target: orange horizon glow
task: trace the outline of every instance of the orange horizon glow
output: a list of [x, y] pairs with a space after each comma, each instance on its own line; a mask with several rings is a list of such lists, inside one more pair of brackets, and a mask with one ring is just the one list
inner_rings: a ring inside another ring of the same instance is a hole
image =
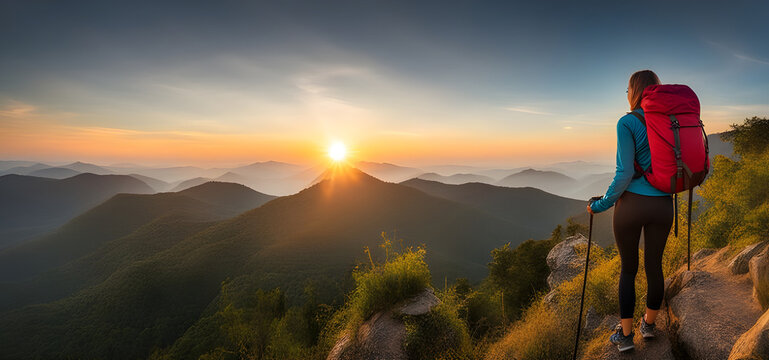
[[[37, 129], [35, 133], [0, 130], [0, 136], [5, 140], [0, 148], [0, 155], [5, 159], [50, 158], [53, 153], [57, 158], [88, 161], [133, 162], [155, 162], [159, 160], [187, 163], [243, 162], [258, 159], [303, 163], [324, 162], [329, 156], [329, 140], [299, 135], [295, 136], [255, 134], [158, 133], [150, 133], [104, 128], [50, 128]], [[355, 151], [351, 152], [349, 146], [345, 155], [351, 160], [362, 160], [384, 162], [410, 161], [419, 158], [440, 162], [494, 160], [515, 160], [519, 158], [542, 160], [557, 158], [567, 152], [571, 156], [586, 158], [603, 148], [610, 152], [615, 139], [594, 136], [588, 139], [562, 136], [540, 139], [510, 139], [503, 137], [470, 138], [457, 136], [401, 137], [393, 134], [374, 137], [362, 137], [353, 144]]]
[[304, 129], [292, 132], [270, 133], [222, 133], [182, 131], [150, 131], [88, 126], [66, 125], [67, 114], [48, 115], [36, 113], [34, 108], [18, 107], [11, 111], [0, 111], [0, 160], [81, 161], [108, 164], [127, 162], [145, 165], [196, 165], [221, 166], [270, 160], [301, 164], [325, 163], [328, 159], [329, 146], [343, 137], [347, 146], [346, 161], [361, 161], [386, 162], [407, 165], [451, 163], [456, 164], [528, 164], [578, 160], [599, 161], [613, 164], [616, 139], [612, 126], [580, 129], [569, 127], [524, 132], [496, 131], [489, 129], [470, 133], [459, 129], [428, 128], [420, 132], [405, 132], [357, 129], [336, 132], [330, 127], [323, 129]]

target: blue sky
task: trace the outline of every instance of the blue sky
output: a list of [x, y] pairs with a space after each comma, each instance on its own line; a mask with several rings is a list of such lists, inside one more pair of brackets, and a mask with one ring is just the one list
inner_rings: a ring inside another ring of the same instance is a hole
[[721, 131], [749, 116], [769, 116], [769, 29], [766, 25], [769, 3], [756, 1], [709, 2], [559, 2], [273, 1], [159, 2], [125, 1], [3, 1], [0, 9], [0, 135], [7, 140], [0, 147], [0, 157], [45, 160], [81, 159], [100, 162], [233, 163], [264, 160], [311, 161], [314, 151], [335, 140], [343, 141], [363, 159], [409, 164], [452, 163], [487, 165], [515, 165], [583, 159], [610, 163], [614, 157], [614, 125], [627, 108], [625, 89], [631, 72], [648, 68], [656, 71], [664, 83], [686, 83], [699, 94], [707, 131]]

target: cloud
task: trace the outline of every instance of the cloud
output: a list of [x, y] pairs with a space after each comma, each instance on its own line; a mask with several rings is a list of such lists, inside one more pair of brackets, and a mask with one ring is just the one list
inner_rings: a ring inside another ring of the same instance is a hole
[[767, 61], [759, 59], [749, 56], [741, 54], [735, 53], [733, 55], [738, 58], [746, 61], [753, 62], [765, 65], [769, 65], [769, 61]]
[[9, 100], [7, 104], [0, 109], [0, 117], [5, 117], [16, 118], [25, 117], [35, 112], [37, 109], [35, 106], [18, 101], [14, 100]]
[[542, 115], [552, 115], [554, 114], [542, 111], [519, 107], [506, 107], [503, 109], [510, 111], [525, 113], [529, 114]]
[[753, 62], [765, 65], [769, 65], [769, 61], [757, 58], [746, 54], [742, 52], [735, 51], [735, 50], [723, 44], [709, 40], [705, 40], [706, 43], [722, 51], [730, 54], [736, 58], [746, 61]]

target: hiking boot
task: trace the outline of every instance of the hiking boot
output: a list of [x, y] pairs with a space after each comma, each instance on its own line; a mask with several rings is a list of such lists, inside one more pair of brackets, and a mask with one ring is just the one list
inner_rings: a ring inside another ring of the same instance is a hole
[[655, 337], [655, 333], [654, 332], [656, 324], [648, 324], [645, 320], [645, 315], [643, 315], [641, 323], [639, 329], [641, 334], [644, 339], [650, 339]]
[[634, 334], [631, 329], [630, 335], [624, 336], [621, 324], [617, 324], [616, 331], [610, 338], [610, 342], [616, 345], [619, 351], [622, 352], [628, 351], [634, 349], [634, 345], [633, 338]]

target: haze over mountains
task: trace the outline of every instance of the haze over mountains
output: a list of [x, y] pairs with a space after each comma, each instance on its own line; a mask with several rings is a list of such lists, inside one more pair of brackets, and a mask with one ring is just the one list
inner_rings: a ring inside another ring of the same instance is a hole
[[147, 184], [130, 176], [122, 175], [96, 175], [89, 173], [83, 173], [64, 179], [55, 179], [13, 174], [0, 177], [0, 248], [19, 242], [55, 229], [73, 217], [119, 193], [149, 194], [155, 192]]
[[[469, 204], [437, 197], [410, 186], [384, 182], [349, 166], [326, 170], [316, 184], [296, 194], [258, 203], [269, 198], [255, 194], [252, 201], [234, 202], [252, 192], [236, 185], [209, 183], [182, 192], [147, 195], [120, 194], [89, 211], [42, 239], [0, 252], [4, 281], [0, 304], [5, 311], [0, 317], [0, 346], [12, 355], [35, 350], [44, 358], [55, 350], [41, 345], [39, 338], [92, 344], [95, 349], [133, 348], [125, 357], [145, 357], [152, 346], [166, 346], [197, 320], [201, 311], [219, 295], [221, 282], [228, 278], [244, 289], [280, 287], [295, 299], [308, 280], [324, 285], [326, 298], [333, 295], [356, 262], [364, 260], [362, 248], [378, 246], [381, 231], [391, 231], [404, 241], [404, 246], [424, 244], [430, 249], [428, 260], [436, 278], [466, 276], [476, 280], [484, 277], [491, 250], [508, 242], [515, 244], [550, 233], [553, 224], [531, 223], [531, 217], [514, 216], [533, 209], [522, 199], [541, 200], [539, 212], [567, 216], [584, 207], [584, 202], [561, 198], [533, 189], [506, 189], [510, 204], [479, 201]], [[102, 329], [123, 328], [125, 343], [114, 344], [102, 333]], [[444, 190], [443, 196], [472, 201], [472, 195], [456, 195]], [[255, 207], [232, 218], [217, 220], [250, 207]], [[440, 185], [419, 183], [425, 180], [412, 180], [411, 186]]]
[[[304, 166], [271, 161], [253, 163], [249, 165], [231, 168], [211, 168], [207, 169], [191, 166], [184, 166], [160, 168], [143, 167], [135, 165], [101, 166], [79, 162], [57, 166], [19, 161], [0, 161], [0, 175], [13, 174], [62, 179], [82, 173], [131, 175], [144, 182], [156, 191], [178, 191], [210, 181], [236, 182], [250, 187], [261, 192], [277, 195], [286, 195], [293, 194], [304, 188], [324, 170], [323, 166]], [[358, 161], [354, 165], [363, 171], [382, 180], [390, 182], [400, 182], [416, 177], [452, 184], [459, 184], [469, 182], [481, 182], [506, 186], [499, 181], [508, 176], [530, 169], [530, 167], [504, 169], [446, 165], [447, 166], [428, 166], [423, 169], [392, 164]], [[574, 162], [542, 167], [554, 173], [562, 172], [566, 176], [575, 176], [584, 172], [581, 167], [600, 169], [606, 172], [611, 170], [612, 166], [581, 162]], [[516, 186], [537, 186], [537, 182], [541, 180], [532, 178], [530, 182], [517, 182]], [[558, 195], [567, 196], [574, 195], [563, 192]]]
[[[560, 196], [559, 192], [598, 194], [604, 191], [613, 174], [604, 167], [589, 166], [591, 173], [565, 172], [573, 163], [560, 164], [562, 173], [551, 168], [488, 169], [446, 166], [435, 168], [461, 170], [450, 175], [394, 164], [361, 162], [357, 164], [374, 174], [346, 164], [322, 169], [268, 161], [230, 169], [204, 169], [188, 167], [153, 169], [136, 166], [106, 167], [82, 163], [53, 166], [21, 162], [1, 162], [0, 169], [52, 176], [46, 177], [11, 174], [0, 176], [0, 209], [4, 234], [32, 234], [0, 250], [0, 348], [11, 357], [78, 357], [78, 351], [69, 352], [67, 343], [93, 349], [93, 357], [146, 358], [152, 349], [167, 347], [204, 318], [206, 309], [222, 296], [222, 283], [227, 283], [228, 297], [245, 299], [257, 289], [281, 288], [293, 303], [300, 299], [306, 284], [314, 284], [322, 301], [329, 301], [346, 292], [351, 270], [358, 263], [368, 261], [362, 249], [378, 247], [383, 231], [396, 239], [396, 246], [427, 246], [429, 266], [436, 282], [467, 276], [473, 282], [485, 277], [491, 251], [509, 242], [514, 246], [528, 239], [545, 239], [555, 227], [572, 217], [584, 223], [586, 201]], [[595, 241], [611, 245], [611, 210], [596, 220]], [[300, 188], [292, 194], [278, 197], [253, 186]], [[108, 174], [79, 173], [90, 170]], [[56, 180], [75, 171], [76, 175]]]
[[[321, 166], [305, 166], [269, 161], [231, 168], [216, 168], [206, 169], [188, 166], [153, 168], [129, 164], [106, 166], [77, 162], [55, 166], [25, 161], [0, 161], [0, 213], [7, 214], [0, 222], [0, 249], [51, 231], [78, 214], [120, 192], [131, 193], [177, 192], [212, 181], [239, 183], [264, 194], [280, 196], [294, 194], [312, 184], [324, 170]], [[423, 169], [392, 164], [360, 161], [354, 165], [363, 171], [384, 181], [400, 183], [414, 177], [449, 184], [482, 183], [507, 187], [531, 187], [564, 197], [581, 200], [604, 193], [614, 175], [612, 166], [579, 161], [559, 163], [537, 168], [526, 167], [522, 168], [501, 169], [448, 165], [427, 167]], [[711, 157], [719, 154], [732, 155], [731, 144], [720, 139], [720, 134], [710, 134], [709, 139]], [[114, 175], [112, 178], [85, 177], [77, 176], [85, 173]], [[97, 191], [91, 191], [93, 185], [89, 181], [105, 182]], [[25, 178], [1, 176], [8, 174], [25, 175]], [[44, 199], [45, 205], [41, 205], [40, 199]]]

